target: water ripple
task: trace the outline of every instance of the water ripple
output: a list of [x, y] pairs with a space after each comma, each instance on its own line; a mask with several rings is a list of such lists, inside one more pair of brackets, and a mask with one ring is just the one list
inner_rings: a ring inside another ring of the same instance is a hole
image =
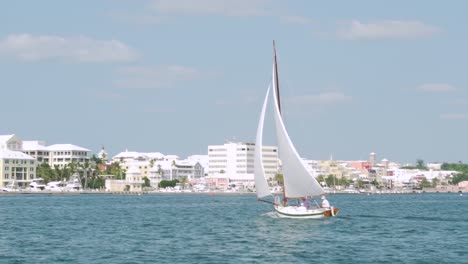
[[374, 196], [352, 195], [331, 195], [330, 200], [341, 210], [339, 217], [322, 220], [277, 219], [270, 205], [256, 202], [254, 195], [164, 195], [125, 196], [111, 195], [0, 195], [1, 206], [0, 221], [0, 263], [241, 263], [429, 263], [461, 263], [468, 253], [462, 245], [468, 243], [468, 223], [468, 198], [449, 194], [386, 195]]

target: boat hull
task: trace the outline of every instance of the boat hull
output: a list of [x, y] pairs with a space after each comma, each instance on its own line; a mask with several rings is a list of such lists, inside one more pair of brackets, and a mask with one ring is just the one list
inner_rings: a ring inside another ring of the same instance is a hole
[[338, 209], [333, 207], [331, 208], [321, 208], [307, 209], [301, 206], [274, 206], [275, 212], [278, 217], [283, 218], [309, 219], [319, 219], [334, 216], [336, 216], [338, 212]]

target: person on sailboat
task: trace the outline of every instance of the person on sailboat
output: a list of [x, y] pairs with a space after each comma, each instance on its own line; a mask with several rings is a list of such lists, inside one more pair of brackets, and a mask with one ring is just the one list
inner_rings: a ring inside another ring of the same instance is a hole
[[328, 208], [330, 207], [330, 203], [329, 202], [323, 194], [321, 197], [322, 201], [321, 206], [323, 208]]
[[309, 209], [311, 207], [311, 203], [309, 199], [306, 198], [308, 197], [304, 198], [303, 199], [303, 205], [307, 208], [305, 209]]

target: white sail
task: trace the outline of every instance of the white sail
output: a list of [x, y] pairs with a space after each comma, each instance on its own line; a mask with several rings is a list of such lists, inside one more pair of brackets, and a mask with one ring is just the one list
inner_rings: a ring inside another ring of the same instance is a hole
[[279, 157], [282, 162], [282, 167], [284, 184], [285, 196], [289, 198], [296, 198], [310, 196], [317, 196], [323, 194], [324, 192], [322, 188], [315, 178], [309, 173], [302, 161], [289, 137], [282, 119], [278, 103], [278, 98], [275, 67], [273, 65], [273, 72], [274, 108], [274, 115], [276, 127], [278, 150]]
[[266, 179], [264, 170], [262, 154], [263, 142], [262, 144], [263, 138], [263, 131], [265, 115], [270, 89], [270, 86], [268, 88], [262, 109], [259, 121], [256, 138], [254, 157], [254, 175], [257, 197], [260, 198], [265, 197], [271, 195], [269, 188], [268, 183]]

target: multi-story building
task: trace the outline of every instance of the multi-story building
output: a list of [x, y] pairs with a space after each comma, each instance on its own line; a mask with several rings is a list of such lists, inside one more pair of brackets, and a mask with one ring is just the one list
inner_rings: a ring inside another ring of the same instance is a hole
[[22, 148], [23, 146], [22, 151], [26, 154], [36, 159], [39, 164], [44, 163], [42, 162], [49, 163], [49, 149], [46, 147], [45, 142], [41, 141], [23, 141]]
[[[255, 145], [254, 143], [234, 142], [228, 142], [223, 145], [214, 145], [208, 146], [208, 175], [212, 175], [220, 173], [225, 173], [231, 175], [254, 174], [254, 159]], [[265, 172], [266, 176], [271, 179], [278, 173], [279, 165], [278, 155], [276, 146], [262, 146], [262, 153]]]
[[90, 150], [77, 146], [70, 144], [55, 144], [47, 147], [49, 154], [49, 164], [52, 168], [56, 165], [61, 168], [70, 163], [74, 163], [83, 164], [90, 161]]
[[136, 161], [141, 161], [139, 162], [152, 160], [155, 161], [164, 160], [164, 156], [165, 157], [162, 153], [156, 152], [145, 153], [132, 151], [125, 150], [125, 151], [120, 153], [116, 155], [112, 158], [112, 162], [126, 163]]
[[45, 142], [41, 141], [22, 141], [22, 151], [36, 159], [39, 164], [44, 163], [42, 162], [48, 163], [52, 168], [56, 165], [61, 168], [70, 163], [84, 164], [86, 162], [90, 160], [90, 150], [77, 146], [70, 144], [55, 144], [50, 146], [46, 146]]
[[12, 182], [12, 181], [16, 181], [20, 187], [28, 186], [30, 181], [36, 177], [36, 160], [32, 157], [21, 152], [22, 148], [22, 140], [14, 135], [4, 135], [0, 137], [0, 186], [5, 186]]
[[112, 158], [112, 162], [119, 162], [122, 169], [127, 172], [133, 167], [138, 169], [142, 177], [146, 177], [150, 179], [152, 185], [161, 180], [180, 180], [185, 177], [188, 179], [199, 178], [203, 177], [205, 169], [201, 163], [194, 157], [181, 161], [177, 155], [164, 155], [158, 152], [146, 153], [123, 151]]

